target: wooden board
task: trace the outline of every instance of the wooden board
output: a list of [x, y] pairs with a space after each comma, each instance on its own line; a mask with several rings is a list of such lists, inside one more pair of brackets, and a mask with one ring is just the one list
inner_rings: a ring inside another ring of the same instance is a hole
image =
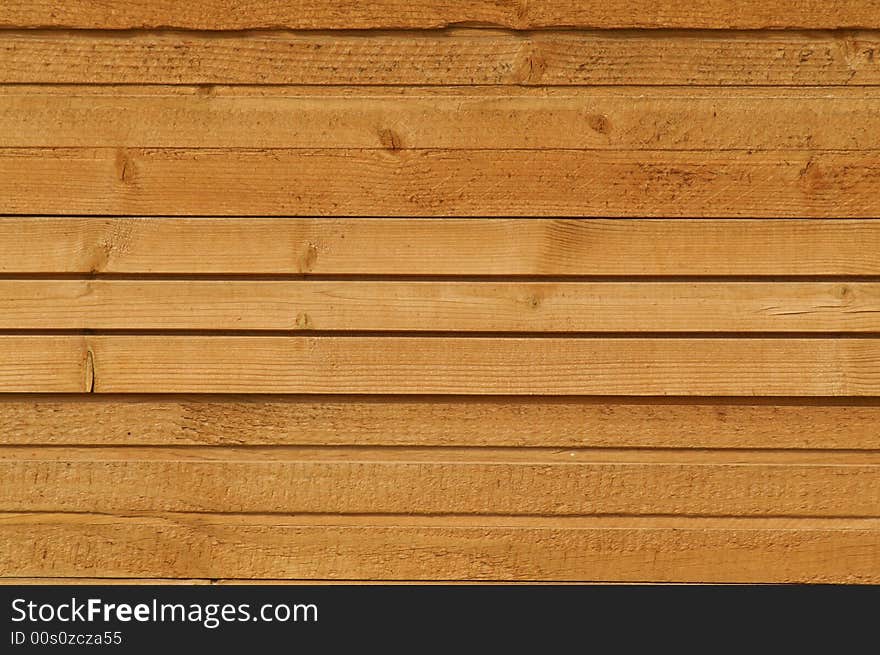
[[385, 150], [139, 149], [87, 148], [51, 149], [0, 149], [0, 212], [12, 214], [287, 215], [392, 216], [532, 216], [659, 217], [874, 217], [880, 214], [880, 151], [841, 152], [812, 150], [767, 152], [514, 150], [399, 150], [392, 147]]
[[322, 514], [628, 515], [851, 517], [880, 517], [880, 456], [846, 457], [836, 463], [827, 454], [819, 464], [789, 455], [782, 464], [745, 457], [679, 456], [671, 463], [665, 453], [658, 458], [636, 452], [527, 452], [428, 449], [414, 452], [396, 449], [344, 450], [144, 449], [42, 449], [0, 449], [0, 512], [201, 512]]
[[[257, 446], [332, 445], [353, 446], [594, 447], [632, 447], [666, 449], [820, 449], [877, 450], [880, 445], [880, 400], [872, 399], [806, 399], [527, 397], [312, 396], [218, 395], [91, 395], [0, 395], [0, 443], [10, 445], [178, 445]], [[685, 453], [677, 451], [665, 453], [671, 462]]]
[[424, 393], [684, 395], [861, 396], [880, 395], [880, 339], [574, 339], [555, 338], [533, 339], [370, 337], [107, 337], [89, 338], [95, 361], [95, 392], [351, 393]]
[[427, 1], [147, 0], [7, 1], [0, 11], [0, 582], [393, 582], [880, 583], [880, 0], [712, 0], [694, 5], [670, 0]]
[[0, 273], [239, 274], [387, 275], [650, 276], [787, 276], [791, 275], [880, 276], [880, 220], [714, 220], [388, 219], [94, 218], [0, 217]]
[[877, 32], [719, 31], [710, 32], [544, 31], [512, 33], [486, 29], [458, 29], [439, 31], [389, 32], [263, 32], [215, 34], [176, 32], [0, 31], [0, 83], [90, 84], [189, 84], [526, 85], [880, 85], [880, 36]]
[[738, 339], [734, 338], [582, 338], [344, 337], [92, 336], [86, 337], [0, 336], [0, 390], [20, 392], [61, 391], [93, 391], [104, 393], [296, 393], [441, 394], [598, 394], [712, 396], [718, 395], [817, 396], [868, 396], [880, 394], [880, 340], [849, 338]]
[[90, 392], [93, 378], [93, 361], [84, 337], [64, 336], [43, 336], [39, 337], [2, 335], [0, 339], [0, 393], [43, 392]]
[[820, 3], [809, 0], [798, 0], [781, 5], [761, 0], [708, 0], [694, 6], [674, 0], [634, 0], [612, 3], [595, 0], [545, 0], [539, 3], [485, 0], [375, 0], [366, 3], [353, 0], [329, 3], [318, 0], [304, 0], [293, 5], [283, 0], [250, 0], [246, 2], [227, 0], [193, 0], [184, 4], [171, 0], [113, 0], [99, 4], [89, 0], [69, 0], [61, 5], [49, 0], [20, 0], [5, 3], [0, 10], [0, 27], [71, 27], [92, 29], [175, 28], [206, 30], [241, 30], [261, 28], [283, 28], [304, 29], [435, 28], [466, 24], [497, 25], [517, 29], [554, 27], [755, 29], [764, 28], [880, 28], [880, 7], [875, 0], [830, 0]]
[[137, 280], [0, 280], [0, 329], [54, 330], [195, 330], [555, 332], [880, 332], [880, 283], [830, 282], [501, 282], [261, 281]]
[[711, 519], [601, 518], [583, 519], [489, 518], [429, 518], [233, 516], [180, 514], [128, 517], [91, 514], [40, 514], [14, 513], [0, 515], [0, 568], [6, 575], [23, 577], [64, 576], [251, 578], [449, 580], [573, 581], [742, 582], [880, 583], [880, 523], [875, 519]]
[[[716, 89], [613, 88], [531, 89], [488, 87], [222, 87], [205, 94], [200, 88], [128, 87], [16, 87], [0, 91], [0, 147], [268, 148], [479, 149], [715, 150], [769, 150], [792, 149], [875, 150], [880, 148], [880, 91], [857, 89], [820, 90]], [[853, 127], [841, 131], [842, 123]]]
[[[146, 578], [85, 578], [79, 577], [63, 578], [51, 577], [47, 578], [31, 577], [0, 577], [0, 586], [39, 585], [119, 585], [189, 585], [240, 584], [240, 581], [228, 580], [190, 579]], [[268, 582], [265, 584], [281, 584]]]

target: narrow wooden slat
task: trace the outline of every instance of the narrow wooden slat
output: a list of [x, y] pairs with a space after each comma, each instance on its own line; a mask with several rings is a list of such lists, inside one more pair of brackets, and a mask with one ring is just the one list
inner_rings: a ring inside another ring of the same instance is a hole
[[196, 87], [70, 87], [16, 86], [0, 90], [0, 147], [138, 147], [246, 148], [483, 149], [528, 148], [536, 149], [763, 150], [794, 148], [869, 150], [880, 148], [880, 91], [860, 89], [688, 89], [626, 88], [524, 89], [517, 87], [223, 87], [206, 94]]
[[880, 582], [880, 523], [871, 519], [624, 519], [542, 520], [487, 517], [419, 520], [394, 517], [392, 523], [378, 518], [249, 516], [240, 517], [178, 514], [150, 517], [119, 517], [90, 514], [4, 514], [0, 516], [0, 570], [6, 576], [230, 578], [274, 579], [281, 578], [319, 579], [542, 580], [694, 582]]
[[399, 219], [195, 219], [191, 218], [0, 218], [0, 273], [147, 273], [274, 274], [487, 275], [766, 275], [880, 275], [880, 222], [871, 220], [701, 220]]
[[718, 283], [624, 282], [466, 282], [252, 281], [0, 280], [0, 329], [78, 329], [261, 330], [307, 330], [565, 332], [880, 332], [880, 283], [759, 282]]
[[24, 453], [18, 448], [0, 452], [0, 512], [187, 512], [369, 514], [644, 515], [841, 517], [880, 517], [880, 459], [861, 457], [848, 464], [806, 463], [789, 454], [784, 463], [714, 461], [709, 457], [664, 455], [666, 462], [639, 462], [639, 454], [618, 454], [619, 461], [591, 461], [592, 453], [526, 453], [521, 457], [504, 452], [462, 454], [435, 449], [411, 455], [405, 451], [288, 453], [284, 451], [219, 453], [211, 449], [194, 454], [181, 449], [135, 450], [89, 449], [86, 453], [41, 449]]
[[875, 399], [853, 400], [717, 399], [553, 397], [524, 398], [520, 397], [259, 396], [254, 394], [242, 396], [52, 395], [0, 396], [0, 443], [12, 445], [233, 445], [518, 446], [572, 448], [577, 447], [847, 449], [880, 449], [880, 402]]
[[366, 3], [352, 0], [330, 3], [320, 0], [304, 0], [294, 4], [280, 0], [250, 0], [246, 2], [227, 0], [194, 0], [184, 3], [173, 0], [115, 0], [99, 3], [89, 0], [69, 0], [61, 4], [47, 0], [9, 0], [0, 7], [0, 27], [69, 27], [95, 29], [162, 28], [166, 27], [203, 30], [240, 30], [262, 28], [324, 29], [433, 28], [466, 24], [497, 25], [517, 29], [544, 27], [759, 29], [764, 28], [824, 28], [880, 27], [880, 5], [874, 0], [829, 0], [820, 3], [809, 0], [801, 0], [780, 4], [759, 0], [708, 0], [694, 6], [674, 0], [634, 0], [612, 3], [595, 0], [546, 0], [536, 3], [513, 0], [477, 0], [470, 2], [454, 0], [375, 0]]
[[511, 150], [387, 150], [71, 149], [0, 149], [0, 212], [11, 214], [99, 214], [206, 215], [464, 216], [749, 217], [859, 218], [880, 216], [880, 152], [794, 151], [763, 152]]
[[[142, 462], [148, 465], [159, 463], [234, 465], [269, 464], [276, 465], [303, 464], [348, 465], [355, 464], [374, 465], [421, 464], [464, 465], [543, 466], [557, 469], [561, 465], [636, 465], [646, 467], [674, 465], [728, 467], [833, 466], [845, 474], [845, 468], [872, 467], [880, 465], [880, 449], [863, 450], [793, 449], [768, 448], [758, 449], [587, 447], [575, 448], [540, 447], [534, 448], [482, 447], [471, 444], [453, 447], [432, 445], [411, 447], [384, 447], [357, 445], [337, 446], [291, 446], [279, 445], [254, 447], [237, 444], [225, 446], [206, 445], [162, 447], [135, 445], [105, 447], [61, 446], [9, 446], [0, 445], [0, 461], [21, 462], [109, 463]], [[80, 400], [102, 397], [70, 394]]]
[[[205, 579], [132, 578], [99, 578], [65, 577], [0, 577], [0, 586], [37, 585], [161, 585], [194, 585], [231, 584], [242, 583], [239, 581], [217, 581]], [[290, 583], [295, 584], [295, 580]]]
[[[94, 363], [94, 391], [109, 393], [318, 393], [419, 394], [676, 395], [867, 396], [880, 394], [880, 340], [851, 338], [825, 339], [649, 338], [594, 338], [330, 337], [71, 336], [70, 351], [86, 340]], [[6, 352], [26, 347], [40, 353], [41, 336], [0, 338], [0, 350]], [[22, 391], [32, 390], [40, 381], [24, 380]]]
[[[26, 578], [10, 577], [0, 577], [0, 586], [31, 585], [164, 585], [168, 584], [185, 585], [252, 585], [253, 581], [246, 579], [228, 579], [182, 578], [178, 579], [160, 578], [110, 578], [30, 577]], [[408, 585], [412, 584], [447, 585], [447, 581], [419, 581], [401, 580], [391, 581], [349, 580], [321, 580], [321, 586], [336, 585]], [[578, 584], [570, 582], [542, 582], [472, 581], [454, 581], [460, 585], [509, 585], [513, 586], [525, 584], [534, 585], [567, 584]], [[279, 586], [314, 585], [316, 581], [291, 579], [261, 579], [259, 584]]]
[[0, 341], [0, 393], [17, 392], [82, 392], [91, 390], [92, 372], [92, 358], [84, 338], [47, 336], [37, 338], [25, 336], [1, 336]]
[[[165, 585], [253, 585], [253, 581], [246, 579], [229, 579], [181, 578], [177, 579], [163, 578], [112, 578], [30, 577], [26, 578], [10, 577], [0, 577], [0, 586], [33, 585]], [[321, 586], [336, 585], [404, 585], [414, 584], [445, 585], [445, 581], [409, 581], [405, 580], [387, 581], [349, 580], [321, 580]], [[578, 584], [576, 583], [532, 582], [526, 583], [499, 581], [454, 581], [461, 585], [510, 585], [514, 586], [522, 584], [538, 585], [549, 584]], [[259, 585], [291, 586], [296, 585], [314, 585], [316, 581], [291, 579], [261, 579]]]
[[181, 32], [106, 34], [96, 32], [10, 31], [0, 32], [0, 83], [90, 84], [299, 84], [416, 85], [421, 84], [592, 85], [880, 85], [880, 68], [877, 64], [880, 36], [877, 32], [691, 32], [543, 31], [512, 34], [497, 30], [461, 29], [439, 31], [350, 33], [274, 32], [216, 35]]

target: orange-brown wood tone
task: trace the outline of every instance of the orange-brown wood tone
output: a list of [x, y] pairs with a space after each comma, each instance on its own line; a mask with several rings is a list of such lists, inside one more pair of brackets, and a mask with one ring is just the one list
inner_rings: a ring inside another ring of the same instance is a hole
[[0, 6], [0, 583], [382, 581], [880, 583], [880, 5], [875, 0], [702, 2], [375, 0], [370, 2], [9, 0]]

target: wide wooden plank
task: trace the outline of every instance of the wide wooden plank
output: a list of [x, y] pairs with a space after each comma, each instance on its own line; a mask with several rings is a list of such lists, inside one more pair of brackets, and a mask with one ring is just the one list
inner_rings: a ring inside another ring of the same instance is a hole
[[880, 448], [880, 401], [873, 399], [697, 399], [657, 398], [537, 397], [292, 396], [130, 395], [95, 394], [89, 395], [0, 395], [0, 443], [11, 445], [209, 445], [213, 446], [258, 445], [426, 446], [615, 447], [721, 449], [830, 449], [863, 450]]
[[433, 449], [411, 453], [397, 449], [290, 451], [284, 449], [219, 451], [215, 449], [89, 449], [85, 452], [44, 448], [27, 451], [0, 448], [0, 512], [190, 512], [371, 514], [642, 515], [846, 517], [880, 517], [880, 458], [860, 456], [835, 464], [833, 458], [813, 463], [789, 453], [784, 462], [738, 461], [738, 457], [678, 456], [664, 452], [664, 461], [641, 461], [638, 453], [551, 452], [455, 451]]
[[518, 87], [221, 87], [206, 95], [200, 88], [15, 86], [0, 90], [0, 147], [105, 147], [278, 148], [479, 149], [534, 148], [688, 150], [768, 150], [794, 148], [869, 150], [880, 148], [880, 89], [703, 89], [625, 88], [525, 89]]
[[91, 354], [84, 338], [78, 337], [45, 336], [37, 337], [0, 335], [0, 393], [17, 392], [81, 392], [90, 391], [93, 371]]
[[92, 514], [12, 514], [0, 514], [0, 572], [10, 577], [126, 577], [299, 579], [508, 580], [703, 582], [773, 582], [880, 583], [880, 525], [875, 519], [697, 519], [609, 518], [544, 520], [512, 517], [412, 518], [237, 516], [177, 514], [155, 516], [123, 517]]
[[0, 329], [84, 329], [257, 330], [530, 332], [880, 332], [880, 283], [766, 282], [405, 282], [355, 281], [41, 280], [0, 280]]
[[880, 222], [872, 220], [772, 220], [432, 219], [373, 219], [103, 218], [0, 217], [0, 273], [123, 273], [463, 275], [603, 275], [648, 276], [738, 275], [743, 276], [825, 275], [880, 275]]
[[10, 214], [95, 214], [211, 215], [462, 216], [747, 217], [859, 218], [880, 216], [880, 152], [800, 151], [724, 152], [702, 151], [452, 150], [399, 150], [392, 146], [385, 150], [195, 149], [124, 149], [102, 148], [39, 149], [0, 149], [0, 212]]
[[[106, 393], [331, 393], [406, 394], [675, 395], [868, 396], [880, 394], [880, 340], [857, 338], [738, 339], [734, 338], [558, 338], [406, 337], [91, 336], [70, 338], [70, 351], [86, 342], [94, 367], [93, 390]], [[25, 347], [39, 353], [41, 337], [0, 337], [1, 352], [15, 352]], [[39, 390], [40, 381], [23, 378], [21, 391]], [[4, 376], [22, 369], [3, 359]]]
[[208, 34], [171, 32], [110, 34], [93, 32], [0, 31], [1, 82], [60, 84], [220, 84], [501, 85], [877, 85], [880, 80], [876, 54], [880, 49], [880, 35], [876, 32], [690, 32], [544, 31], [514, 34], [491, 30], [457, 30], [381, 33], [254, 32], [246, 35], [228, 34], [221, 38]]
[[353, 0], [330, 3], [319, 0], [303, 0], [294, 4], [281, 0], [193, 0], [184, 4], [173, 0], [115, 0], [99, 3], [89, 0], [69, 0], [61, 4], [47, 0], [7, 0], [0, 9], [0, 27], [70, 27], [96, 29], [161, 28], [165, 27], [204, 30], [240, 30], [260, 28], [327, 29], [411, 28], [434, 28], [467, 24], [495, 25], [517, 29], [553, 27], [754, 29], [763, 28], [880, 28], [880, 7], [876, 0], [829, 0], [819, 3], [809, 0], [796, 0], [782, 5], [761, 0], [707, 0], [694, 7], [676, 0], [637, 0], [609, 3], [598, 0], [545, 0], [537, 4], [514, 0], [478, 0], [467, 2], [459, 0], [375, 0], [366, 3]]

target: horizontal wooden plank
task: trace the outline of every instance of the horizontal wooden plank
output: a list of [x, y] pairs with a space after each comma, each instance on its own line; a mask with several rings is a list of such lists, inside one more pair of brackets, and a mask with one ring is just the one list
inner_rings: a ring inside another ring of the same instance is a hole
[[443, 519], [437, 517], [421, 520], [393, 517], [393, 523], [376, 518], [188, 515], [121, 517], [91, 514], [0, 514], [0, 569], [4, 576], [235, 578], [494, 580], [576, 580], [580, 581], [880, 583], [880, 524], [874, 519], [567, 519], [559, 517], [549, 520], [505, 518]]
[[11, 445], [246, 445], [445, 446], [597, 447], [779, 449], [880, 449], [880, 401], [873, 399], [720, 399], [548, 397], [259, 396], [92, 395], [34, 395], [0, 396], [0, 443]]
[[729, 338], [536, 338], [397, 337], [93, 336], [84, 337], [4, 336], [0, 338], [0, 377], [5, 391], [81, 391], [89, 388], [102, 393], [322, 393], [381, 394], [670, 395], [868, 396], [880, 394], [880, 340], [852, 338], [743, 339]]
[[[0, 586], [37, 585], [149, 585], [199, 585], [222, 584], [240, 584], [243, 582], [230, 580], [218, 581], [203, 579], [179, 579], [157, 578], [109, 578], [33, 577], [0, 577]], [[291, 584], [297, 583], [291, 580]]]
[[400, 282], [354, 281], [42, 280], [0, 280], [0, 329], [68, 329], [265, 330], [527, 332], [880, 332], [880, 283], [765, 282]]
[[[636, 465], [647, 467], [683, 465], [727, 467], [740, 466], [830, 466], [853, 469], [880, 465], [880, 449], [863, 450], [785, 449], [770, 447], [755, 449], [592, 447], [569, 448], [547, 447], [482, 447], [473, 445], [457, 446], [378, 447], [361, 445], [329, 446], [322, 444], [314, 446], [262, 445], [256, 447], [237, 444], [226, 446], [188, 446], [158, 447], [138, 445], [105, 447], [61, 446], [11, 446], [3, 443], [0, 447], [0, 461], [66, 462], [125, 462], [168, 463], [271, 464], [381, 464], [505, 465], [549, 465]], [[103, 397], [71, 394], [67, 397], [83, 400]]]
[[711, 457], [664, 455], [665, 462], [639, 462], [638, 454], [618, 454], [619, 461], [589, 461], [609, 457], [600, 453], [535, 453], [534, 448], [521, 456], [504, 452], [450, 453], [444, 449], [412, 454], [397, 449], [366, 452], [242, 452], [218, 453], [212, 450], [89, 449], [86, 454], [46, 448], [23, 453], [17, 448], [0, 451], [0, 512], [170, 512], [367, 514], [635, 515], [844, 517], [880, 517], [880, 461], [841, 464], [804, 462], [790, 454], [785, 463], [714, 461]]
[[9, 31], [0, 32], [1, 83], [91, 84], [228, 84], [495, 85], [880, 85], [880, 67], [877, 63], [880, 41], [878, 32], [792, 32], [782, 31], [710, 32], [544, 31], [515, 33], [480, 28], [436, 31], [351, 33], [267, 32], [222, 35], [170, 32], [110, 34], [97, 32]]
[[[183, 585], [254, 585], [251, 579], [232, 579], [180, 578], [176, 579], [162, 578], [110, 578], [30, 577], [26, 578], [0, 577], [0, 586], [29, 585], [164, 585], [168, 584]], [[413, 584], [428, 585], [446, 585], [449, 581], [423, 581], [401, 580], [388, 581], [354, 580], [337, 579], [320, 581], [321, 586], [346, 585], [409, 585]], [[572, 582], [535, 582], [479, 581], [454, 581], [460, 585], [545, 585], [557, 584], [568, 585], [579, 584]], [[315, 580], [281, 579], [261, 579], [258, 584], [280, 586], [315, 585]]]
[[880, 275], [880, 220], [772, 220], [432, 219], [372, 219], [98, 218], [0, 217], [0, 273], [123, 273], [465, 275], [733, 275], [758, 276], [805, 275]]
[[324, 337], [107, 337], [90, 338], [96, 357], [94, 391], [107, 392], [437, 393], [699, 395], [802, 395], [863, 396], [880, 394], [880, 340], [852, 339], [547, 339]]
[[85, 338], [64, 336], [22, 337], [9, 335], [0, 337], [0, 393], [17, 392], [83, 392], [90, 391], [93, 371], [91, 356]]
[[118, 0], [98, 4], [89, 0], [69, 0], [61, 5], [49, 0], [7, 1], [0, 9], [0, 27], [69, 27], [95, 29], [162, 28], [166, 27], [202, 30], [239, 30], [265, 28], [319, 29], [432, 28], [469, 24], [496, 25], [517, 29], [552, 27], [753, 29], [760, 28], [828, 28], [880, 27], [880, 7], [875, 0], [830, 0], [820, 3], [809, 0], [798, 0], [781, 5], [763, 0], [707, 0], [696, 6], [684, 5], [676, 0], [633, 0], [608, 4], [599, 0], [546, 0], [540, 3], [485, 0], [462, 2], [458, 0], [377, 0], [367, 3], [350, 0], [329, 4], [320, 0], [307, 0], [293, 4], [280, 0], [252, 0], [243, 3], [230, 0], [195, 0], [185, 3], [168, 0]]
[[[15, 577], [0, 577], [0, 586], [35, 585], [165, 585], [228, 585], [232, 586], [253, 585], [253, 581], [249, 579], [231, 579], [181, 578], [177, 579], [161, 578], [108, 578], [34, 577], [21, 578]], [[395, 586], [416, 584], [423, 585], [447, 585], [449, 581], [421, 581], [399, 580], [392, 581], [350, 580], [320, 580], [321, 586], [347, 585], [391, 585]], [[496, 581], [468, 581], [454, 581], [459, 585], [545, 585], [557, 584], [568, 585], [579, 584], [571, 582], [518, 582]], [[315, 580], [279, 579], [261, 579], [258, 584], [280, 586], [315, 585]]]
[[109, 149], [0, 149], [0, 212], [10, 214], [92, 214], [210, 215], [461, 216], [747, 217], [859, 218], [880, 216], [880, 152], [797, 151], [727, 152], [697, 151], [454, 150], [373, 150]]
[[0, 337], [0, 390], [10, 392], [89, 391], [112, 393], [196, 393], [549, 394], [684, 395], [867, 396], [880, 394], [880, 346], [875, 339], [842, 339], [621, 338], [609, 339], [520, 338], [350, 337], [5, 336]]
[[15, 86], [0, 90], [0, 147], [131, 147], [244, 148], [483, 149], [528, 148], [536, 149], [761, 150], [804, 148], [844, 150], [876, 150], [880, 144], [880, 89], [701, 89], [625, 88], [525, 89], [517, 87], [224, 87], [205, 94], [200, 88], [134, 87], [67, 87]]

